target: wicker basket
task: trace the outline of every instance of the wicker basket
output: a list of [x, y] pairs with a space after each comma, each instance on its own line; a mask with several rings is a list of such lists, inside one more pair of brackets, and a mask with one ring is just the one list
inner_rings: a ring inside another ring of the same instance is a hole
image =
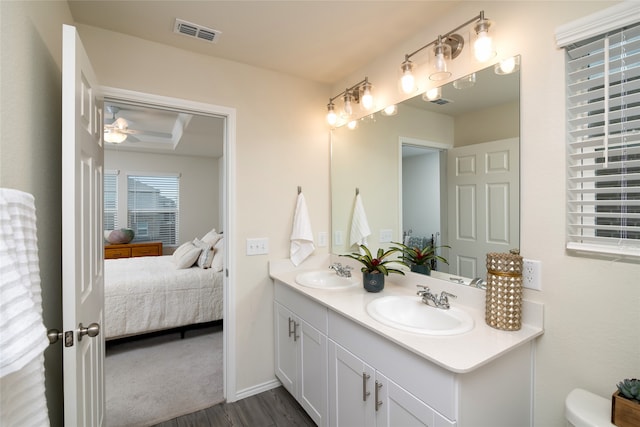
[[509, 253], [487, 253], [487, 264], [486, 310], [485, 317], [486, 323], [493, 328], [510, 331], [515, 331], [521, 329], [522, 313], [522, 296], [523, 292], [522, 279], [523, 262], [518, 250], [513, 250]]

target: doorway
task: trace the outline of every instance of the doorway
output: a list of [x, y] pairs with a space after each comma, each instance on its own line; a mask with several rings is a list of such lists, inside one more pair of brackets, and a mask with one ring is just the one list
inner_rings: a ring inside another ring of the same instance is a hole
[[[223, 349], [222, 354], [223, 363], [222, 376], [223, 399], [235, 401], [235, 343], [233, 339], [235, 332], [234, 287], [232, 283], [235, 279], [233, 273], [233, 237], [235, 233], [234, 225], [232, 220], [235, 204], [235, 180], [233, 175], [235, 170], [235, 110], [230, 108], [184, 100], [110, 88], [104, 88], [105, 106], [111, 105], [140, 111], [146, 109], [162, 113], [177, 114], [183, 124], [191, 122], [195, 127], [206, 128], [206, 122], [218, 122], [214, 126], [219, 128], [219, 138], [215, 138], [210, 135], [200, 135], [201, 139], [217, 140], [218, 147], [202, 147], [198, 149], [210, 149], [212, 161], [217, 163], [217, 178], [219, 191], [197, 190], [191, 187], [187, 191], [192, 194], [199, 193], [199, 198], [209, 195], [218, 200], [217, 211], [209, 215], [215, 219], [206, 226], [224, 232], [223, 291], [223, 312], [224, 326], [222, 334]], [[201, 157], [194, 147], [186, 147], [176, 143], [175, 138], [167, 143], [172, 147], [161, 145], [162, 133], [176, 134], [186, 129], [160, 130], [156, 132], [141, 130], [133, 115], [128, 126], [132, 140], [129, 146], [121, 145], [117, 148], [121, 153], [147, 152], [149, 158], [153, 155], [164, 156], [173, 151], [180, 151], [183, 156]], [[183, 226], [181, 221], [179, 240], [174, 243], [173, 249], [181, 243], [201, 236], [208, 231], [194, 226], [194, 221], [186, 221]], [[105, 108], [105, 123], [110, 123], [118, 118], [120, 111]], [[171, 252], [170, 245], [166, 245], [165, 255]], [[109, 165], [105, 164], [105, 169], [109, 169]], [[141, 168], [134, 172], [140, 172]]]

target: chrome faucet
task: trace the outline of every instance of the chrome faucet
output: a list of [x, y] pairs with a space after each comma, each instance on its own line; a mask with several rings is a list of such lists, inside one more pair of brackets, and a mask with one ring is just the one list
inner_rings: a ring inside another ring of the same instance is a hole
[[445, 309], [449, 309], [450, 307], [448, 298], [458, 298], [454, 295], [445, 291], [441, 292], [440, 297], [430, 292], [430, 288], [426, 286], [422, 285], [417, 285], [418, 288], [422, 288], [417, 291], [417, 295], [422, 297], [422, 302], [428, 305], [438, 308]]
[[337, 262], [330, 265], [329, 268], [330, 269], [334, 270], [339, 277], [351, 277], [351, 273], [352, 267], [347, 265], [343, 266], [341, 263], [337, 263]]
[[477, 278], [472, 279], [469, 284], [471, 287], [475, 287], [481, 289], [486, 289], [486, 283], [485, 283], [483, 278], [479, 277], [475, 277]]

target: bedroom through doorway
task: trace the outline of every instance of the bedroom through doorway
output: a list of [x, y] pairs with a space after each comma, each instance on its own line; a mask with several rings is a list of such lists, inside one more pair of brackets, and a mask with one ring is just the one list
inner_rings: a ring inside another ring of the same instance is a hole
[[227, 377], [229, 354], [227, 336], [234, 325], [229, 302], [230, 211], [229, 194], [229, 145], [236, 112], [228, 108], [113, 89], [107, 92], [104, 105], [105, 133], [116, 142], [105, 143], [104, 230], [132, 229], [133, 239], [127, 243], [116, 242], [112, 244], [105, 240], [105, 333], [107, 344], [105, 367], [107, 425], [151, 425], [225, 401], [229, 392]]

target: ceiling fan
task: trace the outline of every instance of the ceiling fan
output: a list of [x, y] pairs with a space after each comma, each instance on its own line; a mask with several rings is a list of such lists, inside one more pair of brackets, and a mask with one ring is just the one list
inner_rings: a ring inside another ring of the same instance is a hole
[[107, 112], [112, 114], [111, 123], [106, 123], [108, 119], [105, 119], [104, 132], [104, 140], [109, 143], [119, 144], [128, 139], [131, 142], [135, 142], [140, 141], [134, 137], [130, 137], [130, 135], [140, 133], [140, 132], [129, 128], [129, 124], [127, 120], [122, 117], [116, 118], [116, 114], [120, 111], [120, 107], [110, 105], [105, 106]]

